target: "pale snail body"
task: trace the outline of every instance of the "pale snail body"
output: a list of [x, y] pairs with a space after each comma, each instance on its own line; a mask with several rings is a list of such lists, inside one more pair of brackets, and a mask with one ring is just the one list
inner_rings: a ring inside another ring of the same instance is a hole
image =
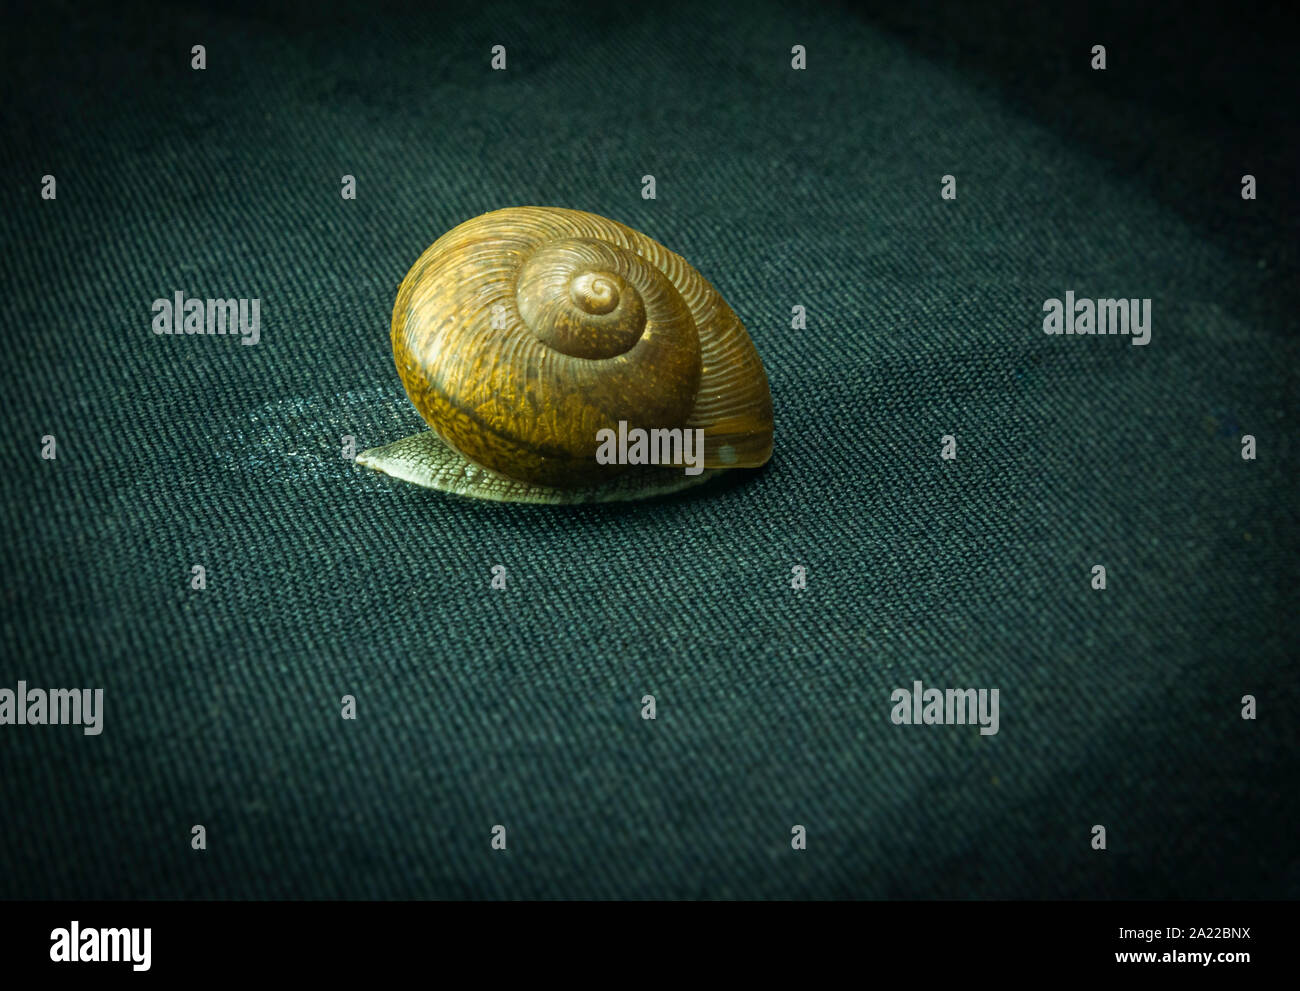
[[[519, 207], [483, 214], [447, 232], [423, 253], [402, 282], [394, 307], [390, 336], [396, 365], [407, 394], [432, 430], [359, 454], [357, 462], [425, 486], [491, 500], [557, 503], [635, 499], [689, 487], [724, 469], [761, 466], [771, 457], [773, 428], [771, 395], [761, 361], [741, 322], [713, 287], [686, 261], [647, 236], [599, 215], [559, 208]], [[618, 430], [620, 421], [635, 428], [703, 431], [703, 473], [686, 475], [682, 467], [601, 465], [596, 458], [600, 430]]]

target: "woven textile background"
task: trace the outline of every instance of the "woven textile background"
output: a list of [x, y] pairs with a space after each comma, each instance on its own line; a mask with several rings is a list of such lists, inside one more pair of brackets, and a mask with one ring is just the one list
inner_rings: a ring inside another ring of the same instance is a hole
[[[4, 133], [0, 687], [103, 687], [105, 729], [0, 726], [0, 896], [12, 898], [621, 897], [1294, 897], [1300, 894], [1295, 601], [1296, 197], [1294, 86], [1267, 25], [1228, 30], [1200, 15], [1030, 14], [996, 3], [978, 18], [956, 5], [795, 8], [758, 0], [728, 9], [695, 4], [493, 7], [192, 5], [41, 6], [5, 14]], [[775, 454], [767, 468], [649, 504], [560, 510], [472, 503], [392, 481], [341, 459], [342, 434], [368, 448], [420, 428], [393, 369], [387, 325], [398, 282], [425, 247], [461, 220], [521, 203], [575, 207], [619, 219], [679, 252], [713, 282], [748, 327], [768, 370], [776, 414]], [[1065, 294], [1153, 298], [1152, 342], [1044, 335], [1042, 303]], [[153, 335], [151, 301], [186, 295], [261, 299], [261, 342]], [[1000, 732], [892, 724], [890, 691], [924, 685], [1000, 689]], [[1105, 73], [1088, 68], [1093, 43], [1109, 45]], [[1241, 174], [1257, 175], [1259, 199], [1240, 199]], [[507, 46], [507, 71], [488, 68], [492, 45]], [[509, 569], [505, 593], [488, 588], [494, 564]], [[939, 459], [942, 435], [957, 437], [958, 460]], [[208, 850], [190, 850], [193, 824], [207, 826]], [[508, 827], [508, 850], [490, 850], [493, 825]], [[1240, 719], [1242, 695], [1258, 698], [1259, 719]], [[57, 200], [40, 199], [41, 175], [57, 177]], [[791, 69], [791, 45], [806, 45], [808, 69]], [[942, 175], [956, 175], [958, 199], [940, 199]], [[207, 590], [189, 588], [192, 564], [207, 568]], [[808, 849], [791, 850], [792, 825], [807, 826]], [[1109, 831], [1104, 854], [1089, 847], [1094, 824]], [[344, 694], [357, 697], [357, 721], [339, 718]], [[190, 69], [191, 45], [206, 46], [207, 69]], [[1242, 434], [1257, 437], [1258, 459], [1241, 459]], [[1107, 566], [1107, 590], [1090, 587], [1092, 565]], [[792, 305], [807, 307], [807, 329], [790, 329]], [[357, 177], [356, 201], [340, 198], [342, 175]], [[807, 567], [808, 589], [791, 589], [792, 565]], [[639, 717], [644, 694], [657, 697], [658, 719]], [[40, 459], [41, 437], [53, 434], [58, 460]]]

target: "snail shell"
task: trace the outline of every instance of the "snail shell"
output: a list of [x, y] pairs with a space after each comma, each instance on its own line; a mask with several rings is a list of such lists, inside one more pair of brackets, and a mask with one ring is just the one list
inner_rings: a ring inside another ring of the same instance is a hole
[[[595, 214], [560, 208], [521, 207], [494, 211], [467, 221], [442, 236], [422, 254], [400, 285], [392, 316], [391, 339], [395, 363], [408, 396], [432, 430], [359, 455], [358, 462], [429, 487], [501, 501], [574, 502], [638, 498], [692, 485], [725, 468], [758, 467], [770, 459], [774, 422], [768, 381], [755, 348], [739, 319], [714, 288], [687, 261], [636, 230]], [[703, 430], [703, 474], [686, 475], [681, 467], [618, 466], [597, 463], [598, 431], [619, 429], [620, 420], [630, 428]]]

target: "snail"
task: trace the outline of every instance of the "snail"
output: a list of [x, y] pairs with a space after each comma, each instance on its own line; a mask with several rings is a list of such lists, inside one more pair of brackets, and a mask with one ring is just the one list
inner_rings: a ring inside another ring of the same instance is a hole
[[[487, 500], [559, 504], [637, 499], [687, 488], [729, 469], [759, 467], [772, 452], [773, 412], [767, 377], [756, 349], [734, 311], [690, 264], [652, 239], [614, 220], [567, 208], [517, 207], [485, 213], [448, 231], [421, 255], [400, 284], [393, 311], [390, 334], [394, 360], [407, 395], [430, 429], [357, 455], [357, 463], [419, 485]], [[610, 437], [624, 438], [630, 429], [653, 433], [671, 453], [670, 461], [609, 463]]]

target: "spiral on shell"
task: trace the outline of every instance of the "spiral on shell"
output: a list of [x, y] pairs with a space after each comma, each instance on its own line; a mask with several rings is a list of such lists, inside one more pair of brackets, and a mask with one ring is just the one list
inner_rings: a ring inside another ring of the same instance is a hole
[[636, 230], [595, 214], [559, 208], [519, 207], [483, 214], [449, 231], [424, 252], [403, 281], [394, 306], [391, 334], [396, 366], [410, 400], [438, 435], [468, 460], [508, 478], [544, 486], [571, 487], [599, 483], [612, 469], [596, 461], [598, 431], [618, 428], [620, 422], [645, 429], [702, 429], [705, 467], [754, 467], [768, 461], [772, 446], [772, 403], [763, 364], [741, 322], [713, 287], [685, 260]]

